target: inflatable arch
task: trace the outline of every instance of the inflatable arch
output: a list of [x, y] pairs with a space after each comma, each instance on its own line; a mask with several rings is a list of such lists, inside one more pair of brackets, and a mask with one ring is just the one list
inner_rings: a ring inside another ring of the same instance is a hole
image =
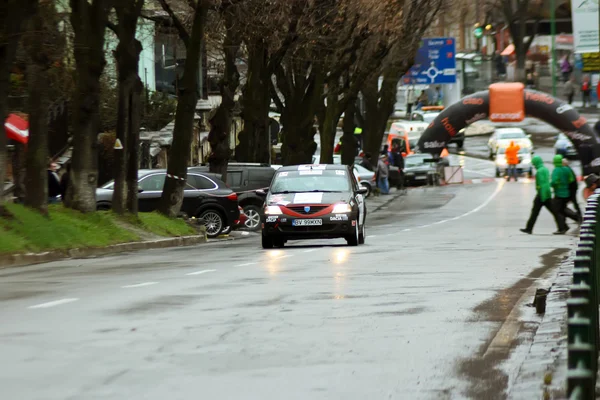
[[598, 124], [593, 129], [581, 115], [570, 105], [545, 93], [527, 89], [520, 83], [497, 83], [491, 85], [487, 91], [481, 91], [463, 98], [458, 102], [445, 109], [427, 128], [418, 142], [418, 148], [421, 152], [439, 155], [447, 145], [451, 138], [462, 129], [476, 121], [488, 119], [494, 122], [520, 122], [527, 116], [534, 117], [549, 123], [566, 134], [577, 149], [582, 165], [584, 175], [600, 172], [600, 139], [597, 133]]

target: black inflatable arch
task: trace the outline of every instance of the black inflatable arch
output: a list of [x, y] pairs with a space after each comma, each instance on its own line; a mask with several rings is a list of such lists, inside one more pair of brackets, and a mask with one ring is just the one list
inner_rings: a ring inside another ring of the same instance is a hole
[[[525, 116], [537, 118], [550, 124], [565, 133], [577, 149], [582, 165], [584, 175], [600, 172], [600, 139], [597, 133], [600, 126], [600, 120], [593, 129], [581, 115], [570, 105], [545, 93], [532, 90], [524, 89]], [[430, 124], [421, 137], [418, 143], [418, 151], [439, 155], [447, 145], [452, 136], [456, 135], [459, 131], [474, 122], [488, 118], [490, 110], [489, 97], [489, 91], [485, 90], [465, 97], [458, 102], [448, 107]]]

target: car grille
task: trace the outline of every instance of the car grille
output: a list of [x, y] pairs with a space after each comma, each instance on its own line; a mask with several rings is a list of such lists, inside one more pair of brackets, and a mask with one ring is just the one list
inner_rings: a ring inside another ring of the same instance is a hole
[[299, 214], [304, 215], [309, 215], [314, 214], [323, 210], [329, 206], [326, 205], [317, 205], [313, 206], [310, 206], [310, 210], [309, 211], [305, 211], [305, 206], [288, 206], [287, 208], [292, 211]]

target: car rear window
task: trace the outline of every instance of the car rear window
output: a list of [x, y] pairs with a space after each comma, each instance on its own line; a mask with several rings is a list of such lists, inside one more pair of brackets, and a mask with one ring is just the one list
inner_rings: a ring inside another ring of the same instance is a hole
[[215, 189], [217, 186], [210, 180], [203, 176], [199, 175], [190, 175], [192, 174], [188, 175], [188, 184], [193, 187], [199, 190], [204, 190]]
[[315, 168], [315, 169], [308, 169], [293, 171], [286, 171], [278, 172], [275, 177], [271, 186], [271, 193], [292, 192], [309, 192], [313, 191], [334, 192], [345, 192], [351, 190], [350, 181], [346, 170], [328, 170]]

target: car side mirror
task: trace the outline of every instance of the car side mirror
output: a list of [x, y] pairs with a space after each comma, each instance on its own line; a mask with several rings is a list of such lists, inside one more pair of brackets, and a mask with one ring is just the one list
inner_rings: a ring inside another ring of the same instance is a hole
[[260, 196], [266, 196], [268, 192], [268, 189], [259, 189], [255, 191], [256, 194]]
[[138, 193], [142, 193], [144, 190], [140, 187], [138, 187]]
[[359, 194], [364, 195], [368, 193], [368, 189], [363, 187], [362, 187], [357, 190], [358, 195]]

